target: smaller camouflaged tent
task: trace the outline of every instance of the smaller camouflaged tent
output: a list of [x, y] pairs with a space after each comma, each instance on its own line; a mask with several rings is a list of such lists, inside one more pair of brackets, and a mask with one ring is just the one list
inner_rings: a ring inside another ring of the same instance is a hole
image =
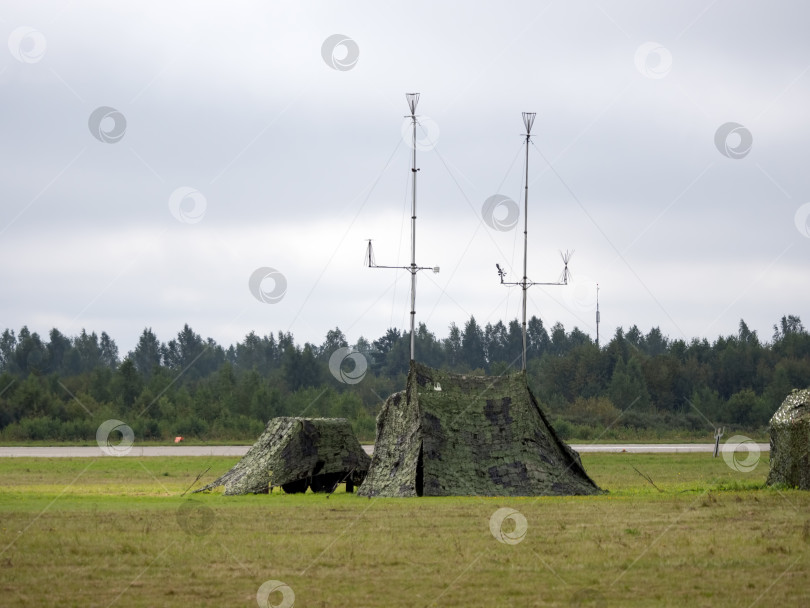
[[493, 377], [450, 374], [415, 363], [411, 366], [406, 390], [389, 396], [377, 418], [377, 434], [372, 463], [359, 495], [385, 497], [474, 495], [481, 496], [589, 495], [602, 492], [584, 471], [578, 454], [557, 436], [528, 387], [523, 373]]
[[770, 421], [770, 470], [767, 485], [779, 483], [810, 491], [810, 389], [795, 390], [788, 395]]
[[345, 481], [347, 493], [353, 491], [353, 487], [362, 483], [370, 464], [370, 459], [357, 440], [347, 419], [338, 418], [309, 418], [280, 417], [269, 420], [264, 432], [240, 461], [229, 472], [195, 492], [201, 492], [225, 485], [225, 495], [235, 495], [251, 493], [266, 493], [273, 487], [281, 486], [287, 494], [305, 492], [309, 486], [314, 492], [332, 491], [337, 484]]

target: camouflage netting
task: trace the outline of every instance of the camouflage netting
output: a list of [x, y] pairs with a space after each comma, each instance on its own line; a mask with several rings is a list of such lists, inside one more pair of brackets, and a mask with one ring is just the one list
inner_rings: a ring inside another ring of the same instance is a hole
[[229, 471], [216, 480], [196, 492], [206, 491], [224, 485], [226, 496], [253, 493], [267, 493], [270, 488], [280, 486], [288, 493], [304, 492], [309, 486], [314, 492], [331, 491], [339, 482], [346, 481], [348, 492], [362, 482], [369, 468], [370, 458], [361, 447], [353, 432], [350, 423], [345, 419], [280, 417], [269, 420], [264, 432], [240, 461]]
[[793, 390], [770, 420], [770, 471], [767, 481], [768, 485], [779, 483], [810, 491], [810, 389]]
[[417, 363], [411, 366], [406, 390], [392, 395], [386, 401], [377, 419], [377, 435], [371, 466], [363, 486], [358, 491], [359, 495], [392, 497], [470, 495], [490, 496], [585, 495], [602, 492], [584, 471], [578, 454], [559, 438], [545, 417], [527, 386], [523, 373], [493, 377], [449, 374]]

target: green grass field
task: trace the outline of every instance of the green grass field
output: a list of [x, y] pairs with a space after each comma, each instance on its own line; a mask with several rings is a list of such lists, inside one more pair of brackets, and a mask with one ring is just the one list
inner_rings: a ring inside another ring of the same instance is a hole
[[[610, 493], [598, 497], [365, 499], [352, 495], [264, 495], [240, 497], [183, 494], [206, 469], [201, 481], [213, 479], [236, 463], [235, 458], [0, 459], [0, 606], [257, 606], [257, 592], [265, 581], [282, 581], [293, 593], [298, 606], [810, 606], [810, 493], [766, 488], [767, 457], [750, 473], [738, 472], [708, 454], [666, 455], [593, 454], [582, 456], [590, 475]], [[513, 542], [515, 520], [507, 519], [500, 529], [506, 542], [499, 542], [490, 529], [490, 518], [501, 507], [514, 509], [526, 519], [526, 536]], [[290, 605], [279, 590], [268, 595], [268, 606]]]

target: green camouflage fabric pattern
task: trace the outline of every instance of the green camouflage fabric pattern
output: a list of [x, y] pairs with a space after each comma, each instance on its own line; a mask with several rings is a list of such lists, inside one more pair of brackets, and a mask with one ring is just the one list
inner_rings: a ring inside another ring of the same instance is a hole
[[224, 495], [237, 495], [251, 493], [267, 493], [269, 489], [286, 484], [319, 478], [345, 479], [356, 486], [362, 483], [370, 463], [370, 458], [362, 448], [355, 436], [348, 420], [341, 418], [311, 418], [279, 417], [269, 420], [264, 432], [240, 461], [229, 471], [196, 492], [211, 490], [220, 486], [225, 486]]
[[411, 366], [406, 390], [392, 395], [386, 401], [377, 419], [377, 436], [370, 470], [357, 494], [368, 497], [590, 495], [602, 492], [584, 471], [578, 454], [557, 436], [528, 387], [523, 373], [493, 377], [451, 374], [416, 363]]
[[810, 490], [810, 388], [802, 390], [793, 390], [786, 398], [769, 422], [770, 439], [770, 468], [767, 484], [783, 484], [805, 490]]

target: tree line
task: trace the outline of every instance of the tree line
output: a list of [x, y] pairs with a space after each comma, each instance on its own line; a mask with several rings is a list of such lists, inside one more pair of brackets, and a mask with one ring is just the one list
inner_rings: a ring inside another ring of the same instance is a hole
[[[392, 328], [373, 342], [361, 337], [351, 347], [340, 328], [328, 331], [322, 344], [297, 344], [289, 331], [261, 336], [252, 331], [241, 341], [225, 348], [210, 338], [204, 339], [186, 324], [173, 339], [162, 343], [150, 327], [143, 330], [134, 349], [122, 357], [114, 340], [105, 332], [66, 336], [54, 327], [45, 339], [24, 327], [16, 332], [7, 328], [0, 337], [0, 440], [92, 440], [100, 423], [111, 418], [125, 421], [140, 439], [164, 440], [179, 435], [207, 440], [253, 440], [269, 418], [288, 415], [347, 417], [363, 440], [374, 438], [376, 415], [385, 396], [404, 387], [409, 358], [409, 333]], [[741, 320], [736, 334], [709, 339], [669, 339], [655, 326], [645, 334], [635, 326], [617, 329], [607, 344], [599, 345], [577, 326], [568, 332], [560, 322], [549, 329], [535, 316], [527, 324], [527, 380], [562, 436], [575, 438], [640, 436], [677, 430], [703, 435], [722, 424], [748, 430], [762, 430], [790, 389], [810, 386], [810, 336], [798, 316], [787, 315], [774, 325], [771, 340], [764, 341]], [[417, 359], [428, 365], [460, 373], [499, 374], [520, 370], [523, 337], [518, 320], [480, 325], [473, 316], [461, 327], [451, 324], [446, 338], [440, 339], [420, 323], [415, 336]]]

